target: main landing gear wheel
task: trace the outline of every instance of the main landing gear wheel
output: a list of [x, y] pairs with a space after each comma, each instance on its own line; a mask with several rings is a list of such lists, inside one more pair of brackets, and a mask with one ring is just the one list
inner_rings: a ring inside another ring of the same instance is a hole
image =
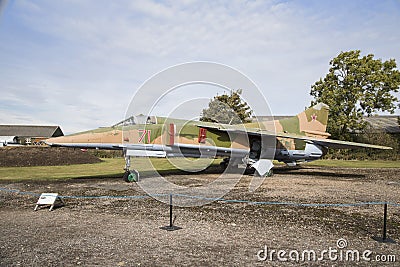
[[236, 163], [234, 166], [230, 160], [230, 158], [224, 158], [222, 162], [221, 160], [220, 166], [222, 170], [223, 171], [227, 170], [232, 171], [236, 171], [238, 170], [238, 166]]
[[274, 175], [273, 170], [272, 168], [271, 170], [270, 170], [263, 176], [259, 174], [257, 170], [254, 170], [254, 176], [259, 177], [272, 177]]
[[129, 183], [134, 182], [138, 182], [139, 180], [139, 172], [136, 170], [129, 170], [131, 171], [126, 171], [124, 174], [123, 179], [124, 181]]
[[228, 166], [228, 164], [225, 160], [220, 163], [220, 168], [221, 166], [222, 171], [226, 171], [225, 170]]

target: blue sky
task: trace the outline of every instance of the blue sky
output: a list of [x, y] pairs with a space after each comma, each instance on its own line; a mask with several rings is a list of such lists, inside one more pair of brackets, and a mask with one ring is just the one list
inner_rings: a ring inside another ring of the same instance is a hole
[[[222, 63], [241, 71], [256, 83], [268, 100], [272, 113], [277, 115], [298, 113], [311, 103], [310, 86], [327, 73], [330, 60], [342, 51], [360, 49], [363, 55], [371, 53], [384, 60], [394, 58], [400, 65], [400, 1], [394, 1], [191, 1], [73, 1], [52, 0], [2, 2], [0, 20], [0, 124], [59, 124], [66, 133], [110, 125], [124, 118], [126, 110], [135, 92], [149, 77], [170, 66], [191, 61], [208, 61]], [[189, 86], [181, 97], [191, 95], [197, 90]], [[191, 116], [200, 112], [202, 107], [193, 107]], [[164, 101], [178, 101], [174, 95]], [[209, 92], [211, 99], [217, 90]]]

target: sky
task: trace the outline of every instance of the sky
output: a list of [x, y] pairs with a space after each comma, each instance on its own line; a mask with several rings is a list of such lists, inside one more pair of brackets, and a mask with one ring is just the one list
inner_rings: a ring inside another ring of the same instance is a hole
[[[295, 115], [311, 104], [312, 98], [309, 94], [312, 85], [329, 71], [329, 62], [342, 51], [361, 50], [362, 55], [372, 54], [383, 60], [394, 59], [400, 65], [400, 1], [352, 0], [322, 1], [318, 0], [290, 1], [267, 0], [261, 1], [191, 1], [136, 1], [68, 0], [8, 1], [0, 0], [0, 124], [60, 125], [65, 134], [111, 125], [125, 118], [128, 107], [136, 92], [150, 77], [171, 66], [194, 61], [214, 62], [232, 67], [245, 75], [255, 83], [268, 101], [270, 111], [275, 115]], [[193, 117], [198, 115], [212, 97], [225, 91], [221, 88], [211, 86], [205, 87], [191, 85], [173, 92], [162, 99], [162, 106], [156, 110], [160, 113], [171, 114], [170, 110], [179, 102], [186, 103], [182, 109], [181, 117]], [[187, 99], [195, 95], [197, 103], [187, 105]]]

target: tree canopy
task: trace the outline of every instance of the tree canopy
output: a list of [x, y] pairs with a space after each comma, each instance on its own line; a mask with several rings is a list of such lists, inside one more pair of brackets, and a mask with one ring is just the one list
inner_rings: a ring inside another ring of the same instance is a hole
[[311, 106], [317, 103], [322, 102], [330, 106], [330, 115], [327, 128], [334, 138], [343, 139], [350, 139], [350, 131], [361, 131], [365, 129], [367, 123], [363, 120], [363, 116], [370, 116], [379, 111], [394, 113], [398, 100], [394, 93], [399, 92], [400, 78], [400, 73], [396, 68], [396, 61], [392, 59], [383, 62], [381, 59], [375, 59], [373, 54], [361, 57], [360, 50], [352, 50], [354, 51], [342, 52], [336, 57], [330, 61], [330, 67], [329, 72], [324, 79], [321, 79], [311, 86], [311, 90], [310, 95], [314, 97]]
[[231, 91], [229, 95], [225, 93], [219, 96], [215, 96], [209, 103], [208, 108], [203, 109], [200, 121], [216, 122], [228, 124], [237, 124], [247, 122], [249, 122], [252, 112], [250, 108], [247, 103], [240, 98], [240, 95], [242, 92], [241, 88], [235, 91]]

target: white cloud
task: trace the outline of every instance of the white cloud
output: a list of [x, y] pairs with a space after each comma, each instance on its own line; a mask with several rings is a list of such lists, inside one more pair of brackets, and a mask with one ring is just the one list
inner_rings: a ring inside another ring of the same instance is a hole
[[12, 110], [3, 110], [10, 115], [0, 117], [0, 123], [12, 123], [18, 117], [28, 118], [31, 114], [33, 122], [39, 115], [41, 121], [55, 121], [66, 129], [85, 129], [113, 123], [121, 119], [134, 91], [150, 76], [169, 66], [193, 60], [204, 60], [220, 62], [240, 70], [256, 82], [267, 97], [275, 114], [293, 114], [307, 106], [310, 100], [310, 85], [327, 73], [329, 61], [341, 51], [352, 49], [361, 49], [363, 53], [372, 53], [383, 59], [394, 58], [400, 60], [399, 41], [399, 3], [394, 1], [330, 1], [184, 1], [180, 3], [173, 1], [42, 1], [19, 1], [7, 6], [0, 25], [0, 66], [3, 71], [0, 75], [0, 103], [11, 102]]

